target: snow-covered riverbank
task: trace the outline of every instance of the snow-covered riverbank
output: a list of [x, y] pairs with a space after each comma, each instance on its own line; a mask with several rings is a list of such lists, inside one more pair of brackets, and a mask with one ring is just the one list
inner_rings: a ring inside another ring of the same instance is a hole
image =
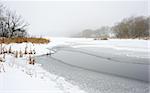
[[[28, 64], [29, 59], [29, 55], [33, 57], [49, 53], [49, 50], [47, 49], [49, 45], [50, 44], [35, 44], [27, 43], [23, 43], [21, 44], [11, 44], [5, 45], [7, 44], [2, 44], [1, 46], [4, 50], [8, 51], [10, 48], [11, 46], [11, 51], [13, 51], [15, 53], [18, 51], [18, 58], [15, 57], [15, 54], [13, 54], [9, 53], [1, 54], [0, 56], [2, 59], [5, 55], [5, 62], [1, 62], [0, 64], [1, 68], [0, 77], [0, 93], [67, 93], [86, 93], [82, 90], [78, 88], [80, 87], [71, 84], [66, 81], [65, 78], [52, 74], [44, 70], [41, 65], [37, 63], [34, 65]], [[25, 47], [28, 47], [27, 52], [31, 52], [29, 51], [34, 50], [37, 52], [34, 54], [24, 54], [20, 59], [19, 55], [19, 51], [25, 52]]]
[[[56, 93], [86, 93], [81, 88], [76, 85], [74, 85], [71, 83], [67, 82], [66, 78], [58, 75], [62, 73], [57, 74], [53, 74], [46, 71], [45, 71], [39, 63], [36, 63], [34, 66], [32, 65], [27, 64], [29, 56], [30, 55], [25, 55], [21, 58], [15, 58], [14, 55], [10, 54], [6, 54], [5, 63], [3, 63], [5, 68], [5, 73], [1, 68], [2, 72], [0, 74], [0, 85], [0, 93], [26, 93], [24, 92], [33, 93], [51, 93], [49, 92]], [[7, 51], [8, 49], [9, 51], [10, 45], [13, 51], [20, 51], [25, 52], [25, 47], [28, 46], [28, 52], [30, 52], [30, 50], [35, 50], [36, 52], [37, 53], [32, 55], [33, 57], [49, 53], [49, 49], [53, 48], [54, 47], [59, 47], [63, 46], [75, 48], [82, 48], [87, 47], [91, 48], [96, 47], [108, 47], [112, 49], [118, 50], [122, 50], [137, 51], [144, 53], [139, 55], [138, 56], [133, 54], [128, 54], [124, 53], [124, 55], [141, 57], [144, 58], [148, 58], [149, 56], [149, 48], [148, 44], [150, 44], [150, 42], [145, 40], [114, 40], [116, 39], [110, 40], [98, 40], [96, 41], [92, 39], [78, 38], [51, 38], [52, 43], [51, 41], [49, 44], [35, 44], [27, 43], [29, 44], [24, 43], [20, 44], [14, 44], [4, 45]], [[145, 93], [149, 92], [148, 91], [147, 86], [148, 88], [147, 84], [142, 84], [136, 83], [140, 85], [145, 85], [140, 89], [145, 89]], [[140, 92], [144, 90], [137, 90], [139, 87], [134, 86], [136, 90], [137, 91], [128, 91], [132, 93], [138, 92], [140, 93]], [[116, 83], [117, 84], [112, 84], [115, 86], [111, 88], [116, 88], [116, 86], [114, 85], [121, 85]], [[118, 92], [113, 89], [112, 93]], [[119, 90], [125, 93], [124, 90]], [[127, 86], [123, 87], [121, 88], [125, 88]], [[124, 83], [127, 84], [131, 84], [129, 83]], [[129, 88], [131, 87], [127, 88], [130, 89], [133, 87]], [[112, 82], [110, 83], [114, 83], [116, 82]], [[110, 91], [109, 89], [109, 93], [111, 93]], [[55, 68], [56, 69], [51, 69], [53, 70], [57, 69]], [[101, 82], [101, 81], [102, 80], [98, 81]], [[2, 54], [1, 57], [3, 56]], [[47, 61], [49, 60], [44, 60]], [[58, 71], [53, 71], [56, 72]], [[68, 75], [70, 74], [65, 74]]]

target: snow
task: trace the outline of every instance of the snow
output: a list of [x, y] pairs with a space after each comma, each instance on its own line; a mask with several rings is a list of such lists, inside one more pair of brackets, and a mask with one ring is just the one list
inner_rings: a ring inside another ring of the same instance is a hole
[[[27, 62], [29, 55], [25, 55], [21, 58], [16, 58], [11, 54], [7, 54], [6, 57], [6, 62], [4, 63], [0, 63], [1, 66], [3, 64], [5, 68], [5, 73], [1, 68], [2, 72], [0, 72], [0, 93], [86, 93], [85, 91], [81, 89], [77, 86], [70, 83], [66, 81], [64, 77], [61, 77], [50, 73], [44, 70], [40, 64], [31, 65], [27, 64]], [[113, 39], [107, 40], [96, 40], [96, 41], [90, 38], [86, 39], [87, 38], [67, 38], [63, 37], [59, 38], [51, 37], [47, 37], [52, 41], [48, 44], [40, 44], [24, 43], [18, 44], [14, 43], [10, 44], [3, 44], [3, 47], [4, 45], [7, 51], [11, 45], [12, 50], [15, 51], [20, 51], [20, 49], [23, 53], [25, 51], [25, 47], [28, 46], [28, 51], [35, 49], [36, 53], [37, 54], [32, 55], [33, 57], [49, 53], [49, 48], [51, 48], [59, 46], [66, 46], [75, 48], [90, 47], [108, 47], [113, 49], [124, 50], [147, 52], [150, 48], [148, 45], [150, 44], [150, 41], [146, 40], [130, 40], [132, 39], [126, 40]], [[134, 56], [132, 55], [127, 55], [130, 56]]]
[[25, 92], [31, 93], [29, 92], [33, 93], [31, 92], [37, 92], [41, 91], [41, 93], [49, 93], [47, 92], [51, 91], [55, 93], [63, 93], [62, 91], [55, 87], [56, 85], [56, 83], [49, 80], [45, 81], [47, 80], [43, 80], [38, 78], [28, 76], [24, 73], [21, 72], [23, 71], [16, 69], [18, 68], [11, 68], [8, 66], [6, 67], [7, 71], [6, 73], [2, 73], [0, 79], [1, 81], [2, 79], [1, 83], [0, 92], [3, 93], [9, 93], [14, 92], [18, 93]]
[[[66, 82], [64, 78], [49, 74], [45, 72], [45, 74], [50, 75], [48, 76], [43, 79], [40, 77], [32, 77], [28, 75], [24, 72], [21, 70], [23, 70], [22, 68], [18, 68], [14, 67], [12, 68], [7, 65], [5, 65], [5, 66], [7, 70], [5, 73], [1, 73], [0, 76], [1, 83], [0, 88], [0, 93], [36, 93], [34, 92], [39, 93], [64, 93], [66, 91], [69, 93], [77, 93], [74, 91], [77, 91], [81, 93], [85, 93], [84, 92], [80, 92], [78, 88], [78, 87], [72, 85]], [[51, 78], [48, 78], [49, 77]]]
[[59, 38], [51, 37], [51, 41], [52, 41], [50, 46], [54, 46], [52, 47], [56, 46], [61, 45], [71, 46], [75, 48], [82, 47], [108, 47], [116, 49], [128, 50], [137, 51], [147, 51], [150, 47], [150, 40], [146, 40], [130, 39], [116, 39], [100, 40], [95, 40], [92, 38], [69, 38], [63, 37]]
[[[85, 47], [92, 48], [109, 48], [117, 50], [129, 51], [134, 52], [139, 52], [145, 54], [143, 55], [136, 55], [133, 53], [134, 54], [129, 54], [125, 53], [124, 55], [126, 56], [143, 58], [150, 58], [150, 40], [146, 40], [132, 39], [116, 39], [100, 40], [95, 40], [92, 38], [69, 38], [69, 39], [64, 37], [58, 38], [53, 38], [52, 36], [51, 41], [52, 39], [52, 43], [51, 43], [53, 47], [58, 46], [66, 46], [74, 48], [87, 48]], [[96, 51], [98, 50], [94, 50], [92, 51]]]
[[[65, 78], [55, 75], [52, 74], [46, 71], [42, 68], [40, 64], [37, 63], [34, 65], [27, 64], [27, 61], [29, 56], [28, 54], [23, 56], [22, 58], [15, 58], [13, 54], [6, 54], [6, 62], [2, 63], [1, 61], [0, 65], [2, 66], [3, 64], [5, 71], [2, 70], [4, 69], [0, 69], [1, 70], [0, 75], [0, 93], [67, 93], [86, 93], [77, 86], [71, 84], [66, 81]], [[40, 44], [24, 43], [18, 44], [12, 43], [14, 44], [7, 44], [9, 45], [3, 44], [2, 46], [7, 50], [11, 47], [13, 51], [20, 51], [20, 49], [23, 53], [25, 51], [25, 47], [28, 46], [27, 52], [28, 51], [35, 49], [36, 50], [36, 54], [34, 55], [32, 55], [32, 57], [41, 55], [46, 54], [50, 51], [47, 49], [49, 44]], [[1, 57], [3, 56], [2, 54]]]

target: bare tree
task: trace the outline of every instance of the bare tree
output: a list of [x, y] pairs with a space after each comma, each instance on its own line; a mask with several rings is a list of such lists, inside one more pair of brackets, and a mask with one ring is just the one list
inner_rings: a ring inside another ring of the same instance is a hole
[[119, 23], [113, 27], [113, 30], [116, 35], [117, 38], [139, 38], [139, 39], [144, 37], [148, 37], [149, 35], [149, 18], [148, 18], [141, 16], [139, 17], [131, 17], [123, 20]]
[[86, 38], [88, 38], [92, 37], [93, 31], [91, 29], [87, 29], [83, 31], [82, 32], [82, 36]]
[[13, 12], [7, 9], [1, 4], [0, 5], [0, 37], [24, 37], [28, 34], [27, 33], [26, 29], [29, 24], [24, 21], [22, 17], [22, 16], [16, 14], [18, 13], [14, 12]]
[[6, 16], [6, 25], [8, 32], [7, 30], [8, 34], [8, 37], [24, 37], [26, 34], [26, 28], [28, 25], [28, 23], [27, 23], [23, 20], [21, 16], [19, 16], [14, 12], [13, 14], [11, 11], [7, 11]]
[[109, 33], [110, 29], [108, 26], [103, 26], [100, 28], [95, 30], [94, 32], [97, 38], [105, 38], [103, 37], [107, 38], [108, 37], [110, 32]]
[[5, 18], [3, 15], [4, 11], [4, 7], [1, 3], [0, 5], [0, 36], [3, 36], [4, 34], [4, 30]]

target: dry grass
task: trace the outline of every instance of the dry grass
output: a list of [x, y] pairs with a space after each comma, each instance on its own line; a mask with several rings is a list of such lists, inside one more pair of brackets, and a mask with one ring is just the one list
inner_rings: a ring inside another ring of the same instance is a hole
[[45, 44], [50, 42], [50, 40], [43, 38], [36, 38], [32, 37], [26, 38], [27, 37], [23, 38], [0, 38], [0, 43], [6, 43], [4, 44], [14, 43], [18, 43], [29, 42], [39, 44]]

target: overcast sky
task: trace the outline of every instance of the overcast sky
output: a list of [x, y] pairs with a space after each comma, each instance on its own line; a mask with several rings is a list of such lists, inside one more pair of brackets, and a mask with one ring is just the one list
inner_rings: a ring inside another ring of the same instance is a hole
[[6, 1], [2, 3], [14, 12], [15, 10], [18, 14], [22, 15], [26, 22], [27, 21], [30, 25], [28, 31], [30, 33], [33, 35], [52, 36], [68, 36], [73, 33], [76, 33], [85, 29], [96, 29], [104, 25], [112, 26], [114, 24], [120, 21], [124, 18], [132, 16], [147, 16], [148, 14], [148, 1]]

